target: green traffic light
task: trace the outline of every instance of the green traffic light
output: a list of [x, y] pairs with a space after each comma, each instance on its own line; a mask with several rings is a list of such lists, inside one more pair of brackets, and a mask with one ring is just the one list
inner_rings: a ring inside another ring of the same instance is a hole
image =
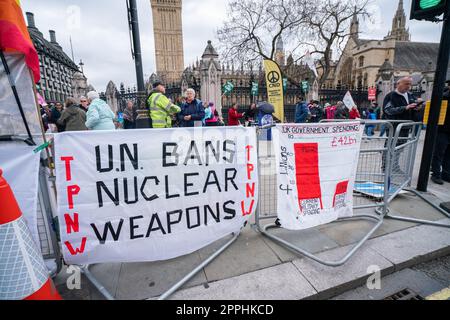
[[434, 7], [440, 4], [441, 4], [442, 0], [420, 0], [420, 8], [423, 9], [429, 9]]

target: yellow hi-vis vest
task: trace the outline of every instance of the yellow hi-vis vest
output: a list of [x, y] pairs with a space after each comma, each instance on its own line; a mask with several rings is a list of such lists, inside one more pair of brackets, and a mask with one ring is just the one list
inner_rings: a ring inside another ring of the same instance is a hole
[[177, 113], [181, 112], [181, 108], [171, 102], [166, 96], [161, 93], [154, 93], [149, 97], [148, 104], [150, 107], [150, 116], [152, 120], [152, 124], [153, 128], [172, 128], [172, 116]]

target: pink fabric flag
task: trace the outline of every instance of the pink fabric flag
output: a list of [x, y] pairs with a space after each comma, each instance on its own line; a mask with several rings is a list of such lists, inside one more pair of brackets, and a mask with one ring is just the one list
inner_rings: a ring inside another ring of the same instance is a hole
[[43, 97], [37, 92], [36, 95], [37, 93], [37, 97], [39, 105], [43, 106], [47, 106], [48, 105]]

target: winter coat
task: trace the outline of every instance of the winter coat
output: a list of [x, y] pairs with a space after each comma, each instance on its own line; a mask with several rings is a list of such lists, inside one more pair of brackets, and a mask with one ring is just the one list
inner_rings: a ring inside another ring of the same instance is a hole
[[57, 120], [57, 125], [64, 126], [66, 131], [83, 131], [88, 129], [85, 124], [86, 120], [86, 113], [76, 105], [74, 104], [67, 107], [62, 113], [61, 117]]
[[349, 118], [352, 120], [359, 119], [361, 119], [361, 116], [359, 112], [356, 108], [352, 108], [354, 109], [350, 110], [349, 114]]
[[[182, 104], [181, 108], [181, 112], [177, 115], [180, 126], [181, 127], [194, 127], [195, 123], [195, 122], [199, 121], [202, 122], [205, 116], [205, 112], [202, 101], [198, 100], [199, 99], [195, 99], [190, 103], [186, 102]], [[184, 116], [191, 116], [191, 120], [188, 121], [184, 120]]]
[[56, 125], [58, 130], [58, 132], [64, 132], [65, 130], [65, 129], [64, 125], [59, 124], [58, 121], [60, 118], [63, 111], [64, 110], [60, 111], [55, 107], [54, 106], [51, 110], [50, 124], [51, 123], [52, 123]]
[[338, 120], [349, 119], [349, 114], [348, 110], [345, 106], [341, 106], [336, 108], [334, 119]]
[[106, 102], [100, 99], [96, 99], [90, 103], [89, 109], [86, 115], [87, 116], [87, 120], [85, 124], [88, 129], [93, 130], [115, 130], [115, 126], [113, 120], [115, 119], [115, 115], [110, 108], [106, 103]]
[[406, 101], [405, 97], [395, 91], [393, 91], [386, 96], [384, 100], [383, 106], [383, 110], [385, 115], [387, 119], [392, 120], [397, 120], [418, 121], [420, 117], [420, 111], [413, 110], [411, 109], [406, 111], [406, 107], [410, 104], [414, 103], [418, 100], [410, 93], [408, 93], [408, 101]]
[[239, 119], [243, 118], [243, 114], [238, 112], [236, 109], [232, 108], [230, 108], [228, 112], [228, 126], [239, 126], [240, 124]]
[[210, 107], [211, 113], [212, 118], [211, 116], [209, 119], [206, 119], [206, 123], [209, 124], [217, 124], [217, 123], [219, 119], [219, 115], [217, 111], [215, 106], [212, 106]]
[[295, 114], [295, 123], [306, 123], [308, 119], [309, 114], [309, 110], [307, 104], [305, 103], [299, 103], [296, 105]]
[[310, 108], [311, 118], [310, 122], [313, 123], [319, 123], [322, 119], [324, 114], [322, 110], [319, 106], [315, 107], [312, 107]]
[[212, 118], [213, 118], [213, 114], [211, 108], [211, 107], [208, 106], [208, 107], [204, 109], [205, 113], [205, 116], [202, 121], [204, 127], [205, 125], [206, 127], [206, 121]]

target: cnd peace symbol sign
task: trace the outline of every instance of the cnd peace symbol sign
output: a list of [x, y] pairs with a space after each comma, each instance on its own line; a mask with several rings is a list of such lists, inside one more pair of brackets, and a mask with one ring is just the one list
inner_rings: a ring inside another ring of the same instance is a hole
[[279, 73], [275, 71], [272, 71], [268, 73], [267, 78], [270, 83], [275, 83], [279, 81], [280, 79], [280, 75]]

